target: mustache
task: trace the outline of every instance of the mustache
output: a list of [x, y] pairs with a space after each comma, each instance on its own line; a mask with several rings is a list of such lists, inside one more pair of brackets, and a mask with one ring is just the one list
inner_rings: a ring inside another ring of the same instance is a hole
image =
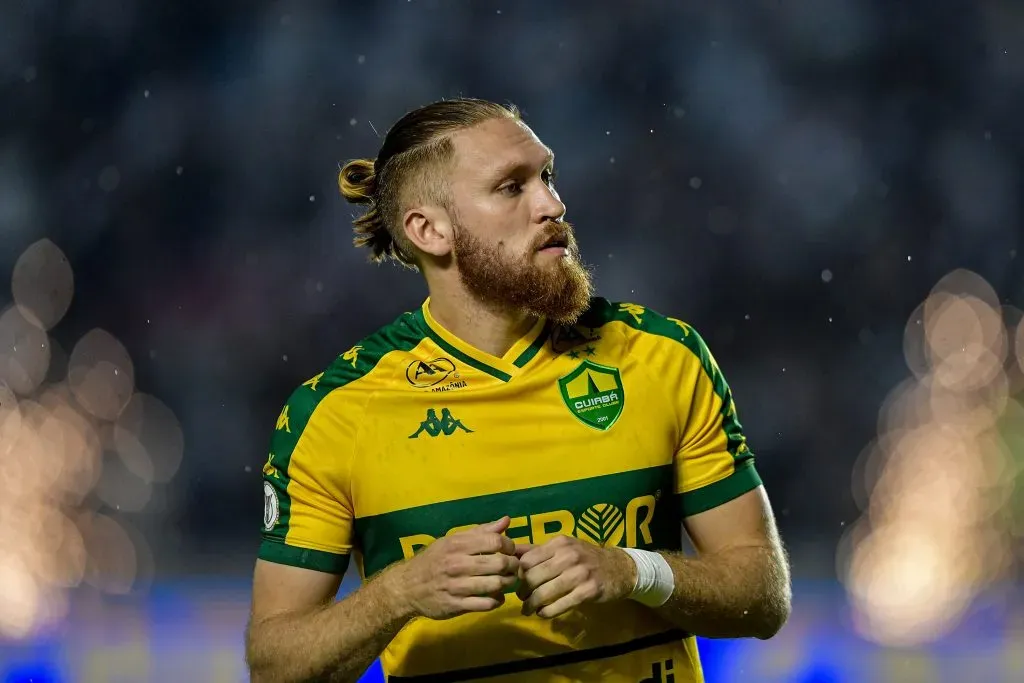
[[534, 242], [534, 251], [538, 250], [551, 241], [556, 240], [564, 242], [568, 248], [576, 249], [577, 247], [573, 225], [566, 221], [548, 222], [545, 228]]

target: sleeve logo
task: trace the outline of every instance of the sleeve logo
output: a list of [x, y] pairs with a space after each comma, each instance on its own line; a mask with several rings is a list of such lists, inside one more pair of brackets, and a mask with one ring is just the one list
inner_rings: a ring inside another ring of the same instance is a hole
[[281, 430], [290, 433], [289, 414], [289, 406], [285, 404], [277, 420], [276, 426], [276, 430], [281, 431]]
[[279, 474], [277, 468], [273, 465], [273, 459], [274, 455], [272, 451], [268, 456], [268, 458], [262, 469], [263, 474], [269, 477], [275, 478], [279, 478]]
[[270, 483], [265, 481], [264, 484], [264, 518], [263, 520], [264, 530], [271, 531], [275, 526], [279, 518], [279, 502], [276, 490]]
[[692, 326], [678, 319], [669, 317], [671, 318], [667, 318], [668, 321], [678, 326], [682, 331], [684, 339], [689, 336], [692, 330]]
[[363, 347], [360, 345], [356, 345], [347, 351], [342, 355], [342, 359], [350, 362], [352, 367], [355, 368], [357, 363], [358, 359], [359, 352], [363, 350]]
[[642, 319], [646, 309], [641, 305], [630, 303], [620, 303], [618, 308], [619, 312], [625, 313], [632, 316], [638, 326], [642, 325]]
[[309, 387], [312, 391], [316, 392], [319, 383], [323, 377], [325, 373], [321, 372], [305, 382], [302, 383], [302, 387], [303, 386]]

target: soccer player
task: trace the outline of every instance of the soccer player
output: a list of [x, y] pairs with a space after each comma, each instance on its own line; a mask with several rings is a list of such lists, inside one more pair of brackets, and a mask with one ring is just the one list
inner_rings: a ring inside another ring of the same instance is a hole
[[[339, 172], [341, 194], [368, 209], [355, 223], [356, 239], [376, 260], [391, 259], [422, 272], [429, 294], [422, 306], [356, 343], [293, 392], [280, 414], [263, 471], [265, 502], [262, 539], [255, 570], [246, 657], [255, 682], [355, 681], [379, 655], [389, 681], [578, 681], [684, 683], [703, 680], [694, 636], [771, 638], [788, 619], [791, 597], [788, 564], [726, 380], [704, 341], [689, 324], [638, 305], [592, 297], [591, 281], [554, 184], [554, 156], [512, 108], [471, 98], [433, 103], [403, 116], [389, 131], [376, 158], [351, 161]], [[354, 559], [363, 585], [340, 601], [334, 600], [350, 559]], [[683, 533], [688, 533], [697, 555], [682, 554]]]

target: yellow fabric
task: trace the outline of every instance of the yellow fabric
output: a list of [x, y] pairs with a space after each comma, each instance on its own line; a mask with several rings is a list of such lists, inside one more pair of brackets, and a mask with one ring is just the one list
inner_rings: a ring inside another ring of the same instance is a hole
[[[267, 503], [261, 558], [340, 573], [353, 555], [364, 578], [424, 548], [438, 537], [509, 514], [513, 520], [507, 535], [519, 542], [541, 543], [562, 533], [596, 544], [672, 550], [681, 548], [681, 518], [731, 500], [760, 484], [739, 425], [728, 386], [708, 349], [692, 327], [639, 306], [596, 300], [579, 325], [568, 329], [540, 322], [501, 359], [472, 348], [441, 327], [429, 314], [429, 302], [341, 355], [329, 369], [297, 388], [279, 418], [264, 476]], [[582, 607], [552, 620], [520, 616], [518, 598], [510, 592], [502, 609], [440, 621], [414, 619], [386, 649], [381, 660], [392, 681], [453, 671], [497, 681], [702, 681], [695, 641], [634, 601]]]

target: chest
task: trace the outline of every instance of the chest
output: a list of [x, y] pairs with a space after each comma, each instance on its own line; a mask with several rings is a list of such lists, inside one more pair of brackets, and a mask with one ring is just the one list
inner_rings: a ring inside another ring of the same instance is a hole
[[668, 388], [655, 381], [641, 363], [626, 358], [616, 363], [555, 356], [508, 382], [499, 383], [463, 370], [452, 389], [437, 391], [396, 391], [377, 397], [361, 428], [352, 480], [357, 533], [371, 574], [378, 564], [409, 555], [443, 535], [508, 514], [513, 520], [507, 535], [523, 542], [539, 543], [557, 534], [572, 534], [601, 544], [646, 545], [661, 535], [673, 536], [670, 517], [655, 514], [655, 508], [669, 509], [673, 456], [679, 436], [677, 414]]
[[639, 361], [626, 358], [614, 363], [564, 357], [545, 358], [528, 372], [502, 383], [463, 367], [458, 378], [429, 390], [407, 390], [401, 386], [375, 397], [372, 409], [367, 411], [357, 441], [359, 451], [354, 481], [360, 482], [354, 496], [368, 514], [394, 508], [399, 501], [406, 506], [588, 478], [611, 473], [670, 464], [678, 437], [677, 411], [669, 388], [654, 379]]

